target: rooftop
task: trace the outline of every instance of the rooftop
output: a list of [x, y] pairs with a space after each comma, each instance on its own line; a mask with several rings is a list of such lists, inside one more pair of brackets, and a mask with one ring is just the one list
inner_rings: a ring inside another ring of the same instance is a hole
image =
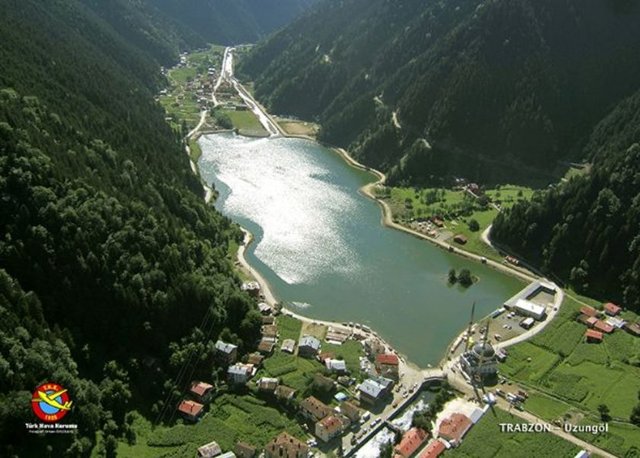
[[219, 340], [218, 340], [215, 345], [216, 350], [220, 351], [224, 353], [229, 354], [238, 348], [236, 347], [238, 346]]
[[398, 365], [399, 363], [399, 359], [397, 355], [389, 353], [384, 353], [386, 354], [378, 354], [376, 357], [376, 362], [380, 364], [387, 365]]
[[203, 396], [204, 395], [210, 390], [214, 388], [213, 385], [203, 382], [193, 382], [190, 389], [191, 392], [199, 396]]
[[396, 453], [405, 458], [407, 458], [414, 454], [419, 447], [424, 443], [428, 436], [427, 432], [419, 428], [412, 428], [404, 434], [400, 442], [394, 449]]
[[178, 407], [178, 411], [184, 414], [191, 416], [197, 416], [201, 412], [204, 407], [202, 404], [193, 401], [187, 400], [183, 400]]
[[297, 458], [300, 456], [306, 456], [308, 452], [308, 446], [303, 442], [299, 440], [287, 433], [283, 432], [266, 445], [265, 450], [267, 452], [267, 456], [286, 458]]
[[472, 425], [472, 421], [464, 415], [459, 413], [453, 413], [452, 415], [441, 422], [438, 432], [439, 436], [451, 442], [459, 443], [464, 435]]
[[445, 444], [441, 441], [436, 439], [428, 444], [422, 451], [418, 456], [418, 458], [436, 458], [444, 452], [446, 448]]

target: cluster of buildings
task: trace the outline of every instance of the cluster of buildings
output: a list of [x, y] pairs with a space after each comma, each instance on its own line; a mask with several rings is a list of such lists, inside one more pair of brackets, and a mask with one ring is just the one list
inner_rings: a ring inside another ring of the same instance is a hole
[[214, 441], [204, 445], [198, 448], [197, 455], [200, 458], [253, 458], [259, 456], [267, 458], [307, 458], [309, 455], [309, 446], [304, 442], [285, 432], [283, 432], [275, 437], [265, 446], [264, 450], [260, 451], [255, 447], [250, 444], [241, 441], [237, 442], [234, 451], [230, 451], [223, 453], [218, 443]]
[[463, 438], [473, 426], [482, 416], [487, 411], [473, 406], [469, 415], [459, 412], [454, 412], [439, 420], [436, 424], [433, 436], [428, 432], [417, 427], [413, 427], [404, 433], [399, 443], [395, 445], [393, 453], [393, 458], [435, 458], [443, 454], [446, 450], [459, 446]]
[[630, 323], [618, 317], [623, 309], [619, 306], [610, 302], [602, 305], [602, 311], [589, 306], [581, 307], [580, 312], [576, 320], [587, 327], [584, 336], [587, 342], [594, 343], [599, 343], [603, 341], [606, 334], [611, 334], [617, 329], [623, 329], [635, 336], [640, 336], [640, 323]]

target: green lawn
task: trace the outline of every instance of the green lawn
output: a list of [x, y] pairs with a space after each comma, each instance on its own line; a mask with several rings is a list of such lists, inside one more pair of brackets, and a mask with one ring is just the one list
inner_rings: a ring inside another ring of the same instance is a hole
[[540, 458], [548, 457], [553, 458], [573, 457], [580, 449], [576, 446], [548, 432], [541, 433], [501, 432], [499, 423], [525, 423], [521, 419], [499, 409], [489, 410], [464, 438], [460, 447], [446, 452], [444, 457], [465, 457], [482, 458], [486, 457], [523, 458], [535, 457]]
[[300, 396], [309, 384], [315, 373], [322, 372], [324, 366], [314, 359], [307, 359], [287, 354], [277, 350], [274, 355], [264, 361], [264, 371], [268, 376], [280, 378], [282, 383], [298, 391], [297, 395]]
[[[438, 188], [428, 188], [424, 189], [414, 188], [391, 187], [382, 189], [379, 193], [379, 197], [384, 198], [390, 206], [394, 220], [402, 224], [408, 225], [414, 219], [424, 219], [434, 216], [444, 218], [447, 230], [454, 234], [461, 234], [467, 237], [468, 241], [464, 249], [495, 260], [499, 261], [503, 258], [497, 251], [487, 246], [481, 241], [481, 234], [494, 220], [499, 212], [493, 206], [481, 207], [475, 198], [464, 191]], [[504, 208], [514, 205], [517, 201], [529, 199], [534, 191], [529, 188], [511, 185], [505, 185], [497, 189], [486, 190], [486, 195], [490, 197], [492, 202]], [[479, 231], [472, 231], [469, 227], [469, 222], [475, 219], [479, 224]]]
[[289, 339], [293, 339], [297, 343], [299, 339], [302, 326], [302, 322], [294, 317], [283, 315], [277, 317], [278, 332], [280, 335], [280, 340]]
[[238, 129], [242, 133], [250, 135], [268, 135], [268, 133], [260, 123], [257, 117], [249, 110], [240, 111], [228, 110], [223, 110], [230, 118], [233, 124], [234, 128]]
[[335, 354], [336, 358], [340, 358], [344, 359], [349, 370], [353, 375], [357, 375], [360, 371], [359, 358], [365, 354], [361, 343], [353, 340], [349, 340], [340, 345], [333, 345], [323, 341], [322, 348], [322, 352], [331, 352]]
[[137, 458], [167, 456], [195, 456], [198, 447], [214, 440], [218, 442], [224, 451], [233, 450], [237, 441], [243, 441], [261, 448], [281, 431], [287, 431], [295, 436], [304, 439], [306, 435], [296, 421], [263, 401], [250, 396], [242, 396], [222, 395], [209, 406], [209, 412], [196, 424], [178, 424], [172, 427], [159, 427], [154, 429], [144, 420], [138, 420], [134, 423], [138, 438], [137, 443], [132, 446], [120, 442], [117, 456]]
[[200, 146], [198, 142], [193, 140], [189, 140], [190, 152], [191, 152], [190, 156], [193, 162], [197, 164], [199, 159], [202, 155], [202, 151]]

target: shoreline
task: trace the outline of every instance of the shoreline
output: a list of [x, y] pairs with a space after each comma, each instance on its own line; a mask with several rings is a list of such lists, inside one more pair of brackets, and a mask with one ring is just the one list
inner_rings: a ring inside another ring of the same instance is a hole
[[[338, 154], [349, 166], [371, 173], [377, 180], [364, 185], [359, 190], [364, 196], [377, 202], [381, 209], [382, 213], [380, 222], [383, 227], [399, 230], [429, 242], [449, 252], [449, 244], [435, 240], [417, 232], [393, 222], [390, 209], [387, 203], [377, 198], [372, 191], [375, 186], [386, 183], [386, 175], [375, 169], [367, 167], [351, 157], [347, 151], [342, 148], [327, 145], [309, 136], [282, 134], [281, 138], [297, 138], [315, 142]], [[236, 258], [242, 267], [260, 286], [260, 290], [264, 297], [264, 301], [272, 305], [280, 303], [270, 284], [262, 274], [248, 262], [245, 256], [246, 251], [254, 240], [254, 235], [247, 229], [238, 224], [244, 235], [243, 243], [239, 246]], [[414, 369], [422, 370], [434, 367], [445, 367], [448, 362], [449, 351], [452, 346], [467, 329], [462, 329], [460, 333], [445, 347], [439, 360], [426, 367], [421, 367], [409, 360], [407, 356], [398, 351], [383, 338], [373, 330], [369, 333], [377, 338], [400, 357], [406, 365]], [[281, 304], [281, 313], [289, 315], [301, 321], [310, 323], [314, 322], [333, 327], [353, 331], [353, 328], [345, 327], [339, 322], [327, 320], [313, 319]], [[494, 269], [506, 275], [510, 275], [526, 282], [536, 281], [538, 277], [530, 276], [490, 260], [484, 265], [495, 264]], [[481, 256], [454, 247], [453, 253], [481, 263]], [[209, 195], [213, 191], [204, 183], [202, 184]], [[212, 135], [216, 133], [202, 133], [202, 135]], [[236, 135], [243, 135], [237, 132]], [[487, 317], [482, 317], [480, 321]]]

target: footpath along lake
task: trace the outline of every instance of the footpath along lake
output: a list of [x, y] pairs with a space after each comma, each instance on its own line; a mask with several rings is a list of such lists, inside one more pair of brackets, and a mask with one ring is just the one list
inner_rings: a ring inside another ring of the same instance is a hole
[[[351, 167], [335, 152], [312, 141], [282, 137], [257, 139], [228, 134], [203, 136], [200, 140], [203, 153], [199, 162], [200, 172], [205, 181], [213, 184], [220, 195], [215, 205], [221, 212], [253, 233], [255, 241], [246, 252], [247, 260], [266, 278], [278, 299], [293, 304], [292, 308], [309, 317], [326, 320], [359, 322], [370, 326], [411, 361], [422, 367], [439, 362], [449, 344], [468, 322], [472, 302], [476, 301], [476, 318], [489, 313], [523, 286], [519, 281], [479, 264], [468, 261], [412, 236], [381, 225], [381, 210], [377, 203], [359, 193], [359, 188], [375, 179], [371, 174]], [[481, 279], [469, 289], [447, 285], [447, 275], [450, 268], [468, 268]]]

